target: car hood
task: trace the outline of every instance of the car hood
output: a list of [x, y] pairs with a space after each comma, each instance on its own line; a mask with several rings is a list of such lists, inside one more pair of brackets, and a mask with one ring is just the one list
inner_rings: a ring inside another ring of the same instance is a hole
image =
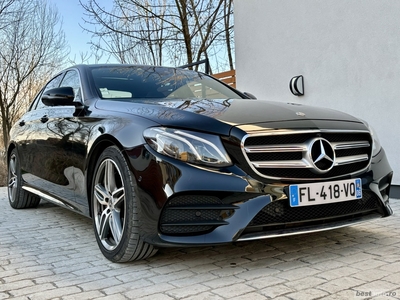
[[223, 99], [213, 100], [201, 99], [171, 100], [147, 99], [142, 101], [132, 102], [101, 100], [97, 101], [96, 106], [99, 109], [115, 111], [137, 115], [154, 121], [163, 126], [171, 126], [197, 130], [201, 129], [206, 131], [224, 134], [228, 134], [232, 126], [243, 128], [248, 128], [251, 124], [253, 129], [274, 128], [282, 128], [283, 122], [285, 127], [292, 128], [317, 128], [330, 126], [340, 123], [342, 128], [344, 121], [350, 128], [354, 127], [348, 123], [362, 124], [360, 120], [348, 114], [340, 112], [335, 110], [292, 103], [286, 103], [249, 99]]

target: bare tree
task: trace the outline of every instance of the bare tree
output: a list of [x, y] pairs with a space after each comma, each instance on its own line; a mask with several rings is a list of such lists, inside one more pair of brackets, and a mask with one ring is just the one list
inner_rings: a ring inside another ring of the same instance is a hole
[[[232, 0], [114, 0], [112, 9], [104, 7], [96, 0], [79, 0], [86, 12], [85, 23], [84, 29], [93, 34], [92, 45], [96, 48], [109, 53], [123, 63], [142, 63], [175, 65], [188, 64], [212, 56], [221, 51], [232, 51], [232, 47], [226, 45], [226, 38], [232, 39], [233, 35], [231, 20], [233, 14], [232, 9]], [[232, 58], [232, 52], [228, 55]], [[230, 65], [234, 65], [231, 60]]]
[[49, 79], [49, 75], [65, 61], [67, 55], [65, 38], [60, 26], [60, 18], [57, 10], [45, 1], [39, 0], [15, 0], [7, 7], [14, 12], [2, 17], [2, 21], [6, 21], [8, 25], [0, 29], [0, 69], [0, 112], [3, 140], [5, 147], [8, 143], [8, 131], [32, 98], [39, 90], [43, 83]]
[[8, 8], [12, 5], [15, 0], [0, 0], [0, 15], [4, 13], [7, 9]]
[[227, 51], [229, 66], [230, 70], [234, 69], [233, 53], [233, 49], [232, 45], [234, 44], [233, 41], [233, 19], [232, 21], [233, 13], [233, 0], [223, 0], [225, 1], [224, 8], [224, 17], [225, 35], [225, 39]]
[[13, 12], [10, 8], [12, 5], [16, 0], [0, 0], [0, 29], [4, 28], [7, 24], [8, 23], [4, 21], [8, 18], [6, 17]]

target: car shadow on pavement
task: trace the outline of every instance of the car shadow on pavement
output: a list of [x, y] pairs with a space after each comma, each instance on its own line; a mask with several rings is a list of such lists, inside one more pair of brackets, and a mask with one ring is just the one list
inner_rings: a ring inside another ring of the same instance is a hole
[[[355, 226], [321, 232], [251, 241], [245, 242], [237, 242], [228, 244], [213, 246], [166, 248], [161, 248], [156, 255], [141, 262], [151, 266], [158, 265], [169, 265], [174, 262], [184, 262], [193, 267], [200, 266], [203, 270], [206, 265], [233, 268], [238, 268], [244, 265], [248, 268], [258, 268], [268, 266], [279, 265], [283, 262], [297, 261], [305, 264], [333, 260], [339, 257], [353, 254], [375, 248], [385, 239], [385, 225], [382, 219]], [[45, 201], [41, 201], [36, 210], [23, 210], [25, 217], [41, 219], [38, 221], [34, 221], [37, 225], [36, 230], [37, 238], [41, 239], [39, 235], [44, 234], [49, 240], [62, 242], [64, 236], [66, 240], [76, 239], [78, 249], [80, 241], [85, 241], [85, 244], [91, 243], [89, 256], [93, 255], [94, 248], [99, 259], [103, 259], [97, 247], [93, 231], [91, 219]], [[375, 225], [371, 231], [371, 224]], [[140, 262], [132, 262], [133, 265]], [[36, 217], [32, 216], [33, 211]]]
[[[252, 267], [257, 268], [281, 264], [283, 262], [298, 261], [306, 264], [311, 263], [316, 263], [324, 261], [331, 261], [338, 258], [363, 252], [379, 247], [379, 241], [385, 240], [385, 233], [381, 232], [371, 231], [362, 225], [338, 229], [301, 235], [273, 238], [248, 242], [240, 242], [223, 245], [207, 247], [173, 248], [166, 248], [160, 249], [157, 255], [147, 260], [150, 264], [171, 261], [171, 257], [177, 261], [186, 261], [193, 265], [197, 262], [203, 265], [206, 260], [211, 263], [216, 262], [221, 266], [234, 268], [245, 264], [247, 268]], [[254, 262], [254, 264], [249, 264], [249, 262]]]

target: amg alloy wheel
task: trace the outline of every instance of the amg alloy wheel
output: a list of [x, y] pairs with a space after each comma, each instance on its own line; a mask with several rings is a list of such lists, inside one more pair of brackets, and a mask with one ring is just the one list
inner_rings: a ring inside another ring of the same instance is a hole
[[123, 262], [141, 259], [154, 255], [157, 251], [154, 247], [144, 242], [141, 238], [139, 234], [137, 207], [132, 179], [132, 175], [129, 169], [124, 157], [117, 147], [113, 146], [106, 149], [100, 156], [97, 163], [92, 184], [92, 213], [96, 237], [99, 247], [106, 258], [114, 262]]
[[10, 155], [8, 165], [8, 197], [11, 207], [18, 209], [25, 208], [30, 208], [37, 207], [40, 201], [40, 197], [22, 189], [22, 179], [20, 165], [17, 150], [13, 149]]

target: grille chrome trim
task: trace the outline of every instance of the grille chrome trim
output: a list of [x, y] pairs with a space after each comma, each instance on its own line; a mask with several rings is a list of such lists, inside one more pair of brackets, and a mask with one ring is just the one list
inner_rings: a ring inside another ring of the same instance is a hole
[[333, 142], [331, 143], [335, 150], [353, 149], [358, 148], [370, 147], [370, 143], [367, 141], [359, 141], [357, 142]]
[[[370, 132], [366, 130], [302, 130], [298, 131], [294, 130], [279, 130], [273, 131], [268, 130], [259, 132], [254, 131], [249, 133], [244, 136], [241, 142], [241, 149], [247, 162], [255, 173], [262, 177], [271, 179], [308, 180], [312, 179], [321, 180], [333, 179], [343, 175], [354, 175], [366, 170], [369, 166], [372, 152], [372, 137], [369, 142], [366, 137], [356, 140], [350, 140], [346, 139], [329, 141], [329, 135], [343, 135], [345, 137], [352, 135], [368, 135], [370, 138]], [[265, 174], [259, 171], [270, 169], [308, 169], [312, 172], [318, 173], [313, 162], [311, 156], [311, 141], [315, 138], [325, 134], [325, 138], [331, 145], [335, 153], [342, 152], [348, 152], [347, 153], [336, 156], [333, 168], [358, 163], [369, 162], [360, 169], [353, 170], [350, 172], [337, 175], [319, 178], [318, 174], [313, 177], [290, 177], [286, 176], [280, 177]], [[284, 136], [293, 137], [302, 135], [314, 135], [314, 138], [307, 137], [304, 142], [289, 144], [288, 143], [276, 144], [271, 143], [265, 144], [254, 144], [246, 145], [246, 141], [250, 138], [274, 137]], [[293, 159], [278, 159], [256, 160], [252, 160], [249, 156], [268, 154], [279, 154], [281, 153], [297, 153], [303, 158]], [[359, 149], [362, 153], [358, 154]]]
[[364, 154], [363, 155], [345, 156], [347, 157], [340, 158], [336, 158], [336, 164], [334, 165], [338, 166], [342, 165], [355, 163], [369, 160], [368, 155]]
[[246, 154], [247, 153], [255, 153], [274, 152], [300, 152], [308, 150], [306, 145], [270, 145], [268, 146], [251, 146], [245, 147]]
[[259, 161], [251, 162], [252, 165], [257, 168], [313, 168], [311, 164], [305, 160], [296, 161], [286, 160], [282, 160], [278, 161], [267, 161], [269, 162]]

